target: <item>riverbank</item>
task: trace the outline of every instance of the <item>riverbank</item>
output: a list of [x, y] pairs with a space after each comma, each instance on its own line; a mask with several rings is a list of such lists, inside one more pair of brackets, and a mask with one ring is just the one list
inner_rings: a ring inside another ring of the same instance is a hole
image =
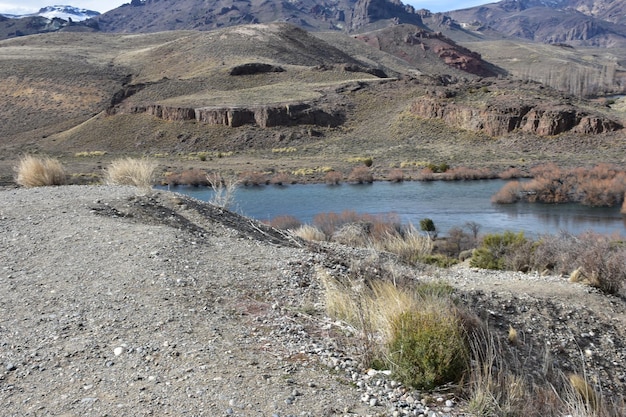
[[[394, 261], [386, 256], [335, 245], [308, 245], [254, 222], [178, 194], [160, 191], [143, 195], [131, 187], [67, 186], [0, 191], [0, 345], [0, 400], [10, 415], [49, 414], [101, 415], [155, 413], [162, 415], [360, 415], [392, 415], [406, 408], [452, 416], [469, 415], [466, 400], [450, 391], [432, 394], [407, 390], [358, 365], [359, 351], [348, 329], [326, 316], [322, 288], [315, 271], [320, 268], [338, 272], [350, 267], [351, 261], [378, 258], [382, 265]], [[448, 280], [456, 289], [461, 301], [490, 324], [496, 334], [504, 337], [510, 325], [519, 331], [521, 344], [515, 350], [521, 356], [533, 352], [525, 361], [527, 374], [541, 373], [544, 354], [551, 354], [551, 364], [564, 372], [582, 372], [602, 386], [603, 397], [623, 392], [626, 379], [626, 307], [622, 299], [607, 296], [580, 284], [570, 284], [563, 278], [468, 269], [465, 265], [449, 270], [398, 266], [411, 280]]]

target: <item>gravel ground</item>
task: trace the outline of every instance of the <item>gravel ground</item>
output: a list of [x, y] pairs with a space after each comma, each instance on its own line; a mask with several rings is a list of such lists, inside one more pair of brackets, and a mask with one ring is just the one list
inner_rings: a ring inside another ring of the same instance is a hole
[[[308, 246], [260, 224], [184, 196], [166, 192], [143, 193], [132, 187], [67, 186], [0, 191], [0, 403], [6, 416], [102, 416], [106, 415], [215, 416], [279, 416], [390, 415], [467, 416], [463, 402], [449, 394], [428, 395], [408, 390], [384, 375], [361, 368], [346, 329], [325, 317], [320, 285], [313, 270], [320, 267], [340, 270], [352, 256], [364, 256], [362, 252], [334, 246]], [[554, 277], [486, 272], [461, 267], [445, 271], [410, 270], [417, 279], [446, 279], [459, 288], [460, 297], [491, 321], [496, 329], [516, 325], [530, 345], [547, 346], [565, 369], [577, 367], [581, 352], [590, 351], [586, 365], [590, 373], [602, 378], [605, 390], [623, 390], [626, 364], [624, 301]]]

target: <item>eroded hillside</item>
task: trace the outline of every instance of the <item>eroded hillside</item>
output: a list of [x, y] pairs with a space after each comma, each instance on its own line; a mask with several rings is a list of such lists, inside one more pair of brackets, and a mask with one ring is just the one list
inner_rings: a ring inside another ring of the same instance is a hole
[[[11, 182], [11, 169], [19, 155], [28, 152], [49, 153], [66, 159], [80, 172], [98, 170], [108, 159], [124, 153], [164, 158], [164, 170], [177, 170], [203, 163], [192, 154], [229, 156], [211, 161], [213, 169], [296, 172], [300, 167], [316, 174], [328, 169], [348, 171], [360, 157], [371, 157], [376, 161], [372, 169], [383, 179], [389, 170], [403, 166], [417, 167], [429, 162], [455, 165], [496, 167], [533, 164], [552, 159], [572, 164], [623, 159], [623, 113], [613, 108], [575, 99], [539, 85], [507, 80], [496, 67], [444, 37], [414, 26], [402, 25], [353, 37], [334, 32], [315, 34], [284, 24], [241, 26], [210, 32], [167, 32], [137, 35], [111, 35], [80, 33], [55, 33], [0, 42], [0, 57], [3, 61], [1, 128], [4, 182]], [[510, 121], [528, 114], [528, 107], [535, 109], [538, 129], [529, 129]], [[95, 161], [74, 156], [92, 152], [101, 156]], [[470, 124], [458, 120], [465, 119], [463, 107], [471, 110]], [[524, 143], [523, 150], [506, 144], [513, 140]], [[537, 138], [547, 135], [556, 138], [548, 143]], [[499, 76], [478, 78], [479, 71]], [[583, 135], [586, 146], [574, 146]], [[567, 154], [574, 147], [577, 155]], [[558, 104], [564, 111], [554, 111]]]

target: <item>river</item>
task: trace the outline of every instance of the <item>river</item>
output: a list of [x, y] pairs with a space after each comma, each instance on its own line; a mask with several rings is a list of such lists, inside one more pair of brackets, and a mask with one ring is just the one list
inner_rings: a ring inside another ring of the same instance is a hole
[[[335, 186], [320, 184], [277, 186], [272, 185], [240, 187], [235, 194], [235, 202], [231, 209], [249, 217], [264, 221], [282, 215], [294, 216], [304, 223], [311, 223], [315, 214], [350, 210], [359, 213], [375, 214], [396, 213], [404, 222], [419, 225], [420, 219], [431, 218], [443, 236], [451, 227], [460, 227], [469, 221], [479, 223], [481, 233], [498, 233], [509, 230], [535, 236], [548, 233], [552, 234], [564, 231], [576, 234], [591, 230], [604, 234], [618, 234], [626, 236], [626, 224], [619, 207], [610, 208], [590, 207], [574, 204], [562, 204], [558, 205], [519, 203], [508, 205], [490, 203], [490, 197], [506, 183], [502, 180], [406, 182], [400, 183], [378, 182], [360, 185], [346, 184]], [[170, 190], [189, 195], [208, 202], [212, 195], [212, 190], [202, 187], [177, 186]]]

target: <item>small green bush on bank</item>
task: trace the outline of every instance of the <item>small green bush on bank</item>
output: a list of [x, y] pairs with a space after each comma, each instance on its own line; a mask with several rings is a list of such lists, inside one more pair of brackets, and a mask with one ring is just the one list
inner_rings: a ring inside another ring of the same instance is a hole
[[523, 232], [515, 233], [507, 231], [502, 234], [488, 234], [483, 237], [481, 246], [475, 250], [470, 262], [470, 266], [485, 269], [503, 270], [507, 268], [507, 255], [520, 248], [527, 242]]

